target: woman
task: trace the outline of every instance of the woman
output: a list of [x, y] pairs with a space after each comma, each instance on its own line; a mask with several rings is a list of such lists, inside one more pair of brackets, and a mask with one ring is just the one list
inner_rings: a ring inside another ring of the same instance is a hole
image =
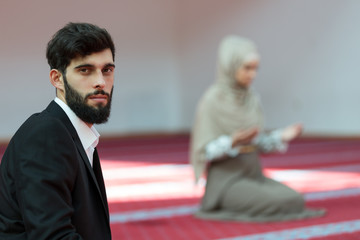
[[267, 133], [263, 132], [263, 115], [259, 98], [251, 88], [251, 84], [256, 75], [259, 63], [259, 56], [255, 45], [250, 40], [234, 36], [228, 36], [221, 42], [219, 50], [217, 81], [206, 91], [199, 104], [191, 138], [191, 162], [194, 169], [196, 180], [198, 180], [206, 173], [206, 186], [200, 210], [195, 215], [201, 218], [248, 221], [276, 221], [305, 218], [322, 215], [324, 210], [315, 211], [304, 208], [304, 199], [299, 193], [280, 183], [268, 178], [263, 175], [259, 160], [259, 152], [287, 151], [287, 143], [301, 134], [302, 127], [299, 123]]

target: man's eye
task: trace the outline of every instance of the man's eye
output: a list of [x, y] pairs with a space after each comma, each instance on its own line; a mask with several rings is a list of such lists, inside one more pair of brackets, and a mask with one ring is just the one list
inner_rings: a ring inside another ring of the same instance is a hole
[[108, 73], [109, 73], [113, 72], [113, 68], [105, 68], [103, 71], [103, 72]]
[[86, 68], [82, 68], [78, 70], [82, 73], [87, 73], [88, 71], [88, 69]]

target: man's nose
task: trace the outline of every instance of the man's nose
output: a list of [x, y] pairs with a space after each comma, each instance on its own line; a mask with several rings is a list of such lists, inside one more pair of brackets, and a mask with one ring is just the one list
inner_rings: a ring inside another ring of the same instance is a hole
[[105, 80], [103, 75], [101, 71], [100, 73], [98, 73], [95, 80], [95, 85], [94, 83], [95, 88], [104, 88], [105, 86]]

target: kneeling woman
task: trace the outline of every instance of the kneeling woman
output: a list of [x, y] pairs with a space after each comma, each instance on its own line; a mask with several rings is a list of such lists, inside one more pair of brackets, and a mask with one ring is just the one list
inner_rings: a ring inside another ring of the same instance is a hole
[[218, 65], [217, 80], [205, 93], [199, 102], [191, 138], [191, 160], [197, 181], [205, 173], [207, 179], [206, 186], [200, 209], [195, 215], [201, 218], [246, 221], [256, 221], [260, 222], [299, 219], [324, 215], [324, 210], [312, 210], [305, 208], [305, 201], [301, 194], [286, 186], [263, 175], [259, 160], [259, 153], [264, 152], [284, 152], [287, 148], [287, 143], [300, 135], [303, 127], [299, 124], [295, 124], [267, 133], [263, 132], [263, 115], [259, 98], [250, 86], [257, 72], [259, 61], [259, 57], [256, 47], [250, 40], [235, 36], [228, 36], [220, 43]]

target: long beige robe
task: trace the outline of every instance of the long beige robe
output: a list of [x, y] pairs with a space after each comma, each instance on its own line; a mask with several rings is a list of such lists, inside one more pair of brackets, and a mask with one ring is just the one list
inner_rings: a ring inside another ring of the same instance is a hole
[[275, 221], [305, 218], [324, 214], [323, 210], [316, 211], [305, 208], [305, 201], [299, 193], [280, 183], [265, 177], [262, 173], [258, 151], [241, 154], [236, 157], [208, 163], [205, 154], [205, 146], [211, 141], [222, 135], [231, 135], [238, 130], [253, 127], [263, 128], [263, 116], [260, 99], [251, 88], [247, 89], [238, 85], [235, 80], [235, 72], [244, 63], [244, 58], [250, 54], [257, 54], [256, 46], [249, 40], [235, 36], [229, 36], [222, 41], [219, 48], [218, 71], [217, 80], [205, 93], [199, 102], [191, 137], [191, 147], [190, 157], [196, 181], [205, 174], [207, 179], [205, 193], [202, 199], [201, 208], [195, 215], [202, 218], [247, 221]]

